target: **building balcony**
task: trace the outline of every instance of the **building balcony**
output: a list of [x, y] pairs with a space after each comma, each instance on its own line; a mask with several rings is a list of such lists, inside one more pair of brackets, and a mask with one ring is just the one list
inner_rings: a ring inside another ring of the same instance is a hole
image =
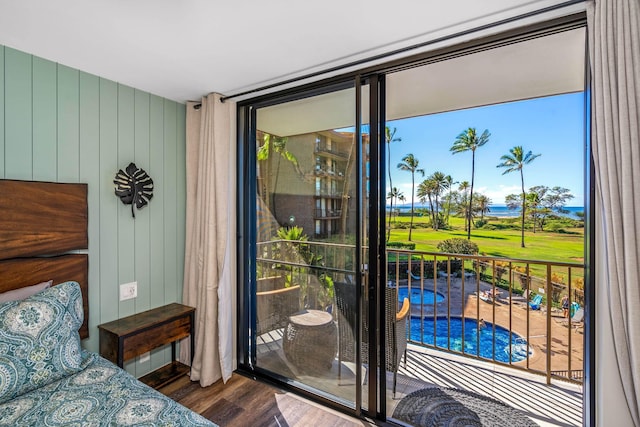
[[324, 198], [341, 199], [342, 197], [342, 192], [335, 190], [319, 190], [321, 191], [316, 191], [315, 197], [318, 198]]
[[338, 172], [329, 170], [321, 169], [316, 169], [315, 171], [315, 175], [319, 177], [325, 177], [332, 178], [338, 180], [343, 180], [344, 176], [343, 172]]
[[317, 154], [322, 155], [339, 160], [347, 160], [349, 156], [349, 152], [332, 148], [328, 148], [322, 145], [317, 145], [314, 151]]
[[315, 212], [314, 219], [339, 219], [341, 216], [341, 210], [316, 209]]

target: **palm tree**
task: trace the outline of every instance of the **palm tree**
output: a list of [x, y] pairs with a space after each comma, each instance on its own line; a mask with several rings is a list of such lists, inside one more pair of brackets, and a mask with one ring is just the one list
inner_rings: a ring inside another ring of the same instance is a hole
[[405, 199], [403, 194], [397, 187], [393, 187], [389, 192], [387, 195], [387, 199], [391, 200], [390, 201], [389, 228], [388, 226], [387, 233], [387, 242], [389, 241], [390, 235], [391, 223], [391, 219], [393, 216], [393, 211], [394, 199], [397, 200], [401, 200]]
[[[395, 189], [392, 184], [391, 167], [391, 142], [401, 142], [401, 138], [396, 138], [395, 136], [397, 129], [394, 127], [392, 131], [387, 125], [385, 128], [385, 140], [387, 144], [387, 148], [388, 152], [387, 157], [387, 165], [389, 181], [389, 188]], [[389, 223], [387, 237], [387, 241], [389, 240], [391, 224], [392, 209], [389, 218]]]
[[461, 213], [465, 219], [464, 231], [468, 231], [468, 224], [467, 220], [470, 216], [468, 198], [468, 192], [470, 185], [468, 181], [463, 181], [459, 183], [458, 190], [461, 194], [460, 203], [462, 206], [457, 208], [458, 213]]
[[540, 154], [532, 154], [531, 150], [525, 154], [522, 146], [516, 146], [509, 150], [509, 154], [501, 156], [502, 163], [498, 164], [497, 167], [502, 168], [506, 168], [502, 175], [504, 175], [511, 172], [518, 171], [520, 172], [521, 182], [521, 188], [522, 192], [521, 196], [522, 206], [521, 241], [521, 247], [525, 248], [524, 235], [525, 212], [526, 206], [526, 195], [524, 183], [523, 166], [532, 162], [536, 158], [540, 156]]
[[438, 231], [440, 218], [438, 197], [448, 188], [448, 181], [447, 177], [441, 171], [436, 171], [431, 175], [429, 179], [433, 181], [434, 185], [434, 191], [436, 214], [435, 212], [434, 219], [436, 219], [434, 225], [434, 229]]
[[417, 172], [424, 176], [425, 172], [424, 169], [418, 168], [419, 160], [411, 153], [404, 156], [401, 162], [397, 165], [398, 169], [411, 172], [412, 178], [411, 210], [410, 227], [408, 240], [411, 241], [413, 221], [414, 211], [415, 182], [415, 173]]
[[446, 185], [447, 190], [448, 188], [448, 197], [446, 213], [446, 218], [447, 226], [449, 223], [449, 219], [451, 207], [452, 199], [452, 194], [454, 181], [450, 174], [445, 177]]
[[[264, 133], [263, 136], [263, 144], [257, 149], [257, 160], [264, 163], [264, 168], [260, 168], [264, 184], [262, 191], [263, 199], [271, 212], [275, 215], [275, 196], [277, 189], [280, 165], [281, 159], [284, 159], [291, 164], [296, 172], [301, 176], [303, 175], [298, 163], [297, 159], [286, 147], [288, 141], [288, 137], [280, 137]], [[273, 168], [272, 164], [274, 160], [274, 153], [277, 154], [275, 171], [272, 171]], [[272, 175], [274, 177], [272, 187], [272, 189], [270, 183]]]
[[[540, 218], [541, 206], [542, 199], [541, 192], [535, 190], [545, 188], [542, 186], [535, 186], [537, 187], [532, 187], [526, 195], [526, 202], [529, 209], [530, 214], [533, 224], [533, 233], [536, 234], [536, 228]], [[544, 190], [542, 190], [542, 194], [544, 194]]]
[[434, 213], [435, 211], [432, 197], [436, 191], [436, 186], [435, 181], [429, 178], [419, 183], [416, 193], [419, 199], [423, 204], [428, 201], [429, 205], [429, 210], [431, 217], [432, 223], [432, 227], [435, 227], [435, 217]]
[[489, 212], [490, 210], [489, 206], [492, 202], [490, 198], [489, 197], [482, 194], [478, 194], [476, 198], [476, 207], [477, 209], [480, 213], [480, 219], [482, 222], [484, 218], [484, 214]]
[[[404, 203], [406, 201], [406, 197], [405, 196], [401, 191], [397, 197], [397, 205], [401, 203], [400, 202]], [[397, 208], [396, 220], [399, 213], [399, 208]]]
[[490, 135], [489, 131], [485, 129], [483, 133], [478, 137], [476, 129], [471, 127], [458, 135], [451, 148], [450, 151], [454, 154], [470, 151], [472, 152], [472, 173], [471, 180], [469, 204], [467, 220], [468, 224], [468, 239], [470, 239], [471, 225], [471, 216], [473, 200], [474, 179], [475, 165], [475, 153], [476, 149], [486, 144], [489, 140]]

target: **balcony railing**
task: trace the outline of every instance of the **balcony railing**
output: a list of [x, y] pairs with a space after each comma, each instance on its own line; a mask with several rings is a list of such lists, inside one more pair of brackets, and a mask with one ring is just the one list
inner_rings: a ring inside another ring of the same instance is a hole
[[[396, 286], [399, 295], [407, 295], [411, 301], [411, 317], [407, 326], [409, 342], [417, 346], [427, 347], [542, 375], [549, 384], [552, 378], [578, 383], [583, 381], [583, 333], [584, 293], [582, 288], [584, 269], [583, 264], [426, 252], [397, 249], [387, 249], [387, 286]], [[336, 281], [354, 283], [356, 272], [354, 266], [355, 248], [351, 245], [301, 241], [277, 240], [258, 244], [258, 277], [278, 271], [292, 283], [303, 287], [303, 305], [313, 308], [328, 308], [332, 302], [332, 290], [330, 284]], [[563, 308], [563, 296], [567, 297], [566, 312]], [[326, 276], [331, 280], [318, 280]]]
[[315, 218], [319, 219], [340, 218], [342, 210], [338, 209], [331, 210], [329, 209], [316, 209], [315, 212]]
[[343, 198], [343, 194], [342, 192], [337, 190], [323, 189], [317, 189], [315, 193], [316, 198], [317, 197], [338, 198]]
[[323, 153], [330, 154], [337, 157], [344, 159], [348, 158], [349, 154], [347, 151], [338, 150], [333, 148], [329, 148], [324, 145], [320, 145], [322, 144], [316, 146], [315, 152], [318, 153]]
[[320, 168], [316, 168], [315, 170], [315, 174], [316, 176], [320, 176], [329, 177], [337, 180], [341, 180], [345, 178], [343, 172], [324, 169]]

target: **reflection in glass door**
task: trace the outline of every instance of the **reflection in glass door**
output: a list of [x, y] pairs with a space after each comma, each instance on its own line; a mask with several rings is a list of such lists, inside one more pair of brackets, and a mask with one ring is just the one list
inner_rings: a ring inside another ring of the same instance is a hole
[[368, 168], [357, 164], [363, 160], [361, 139], [357, 128], [355, 87], [349, 87], [332, 92], [256, 109], [255, 170], [256, 242], [255, 287], [255, 368], [288, 383], [355, 410], [358, 406], [364, 376], [364, 368], [357, 369], [359, 310], [360, 287], [363, 281], [360, 275], [361, 256], [357, 249], [361, 244], [361, 223], [358, 219], [363, 179], [357, 175]]

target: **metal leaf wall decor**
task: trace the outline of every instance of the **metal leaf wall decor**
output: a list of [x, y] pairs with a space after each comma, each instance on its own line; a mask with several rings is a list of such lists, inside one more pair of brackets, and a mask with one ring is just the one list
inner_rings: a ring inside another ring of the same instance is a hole
[[135, 218], [135, 213], [134, 206], [139, 209], [147, 205], [149, 200], [153, 197], [153, 181], [145, 171], [137, 167], [134, 163], [130, 163], [124, 171], [121, 168], [116, 175], [114, 180], [115, 188], [115, 193], [121, 200], [125, 204], [130, 204], [133, 218]]

